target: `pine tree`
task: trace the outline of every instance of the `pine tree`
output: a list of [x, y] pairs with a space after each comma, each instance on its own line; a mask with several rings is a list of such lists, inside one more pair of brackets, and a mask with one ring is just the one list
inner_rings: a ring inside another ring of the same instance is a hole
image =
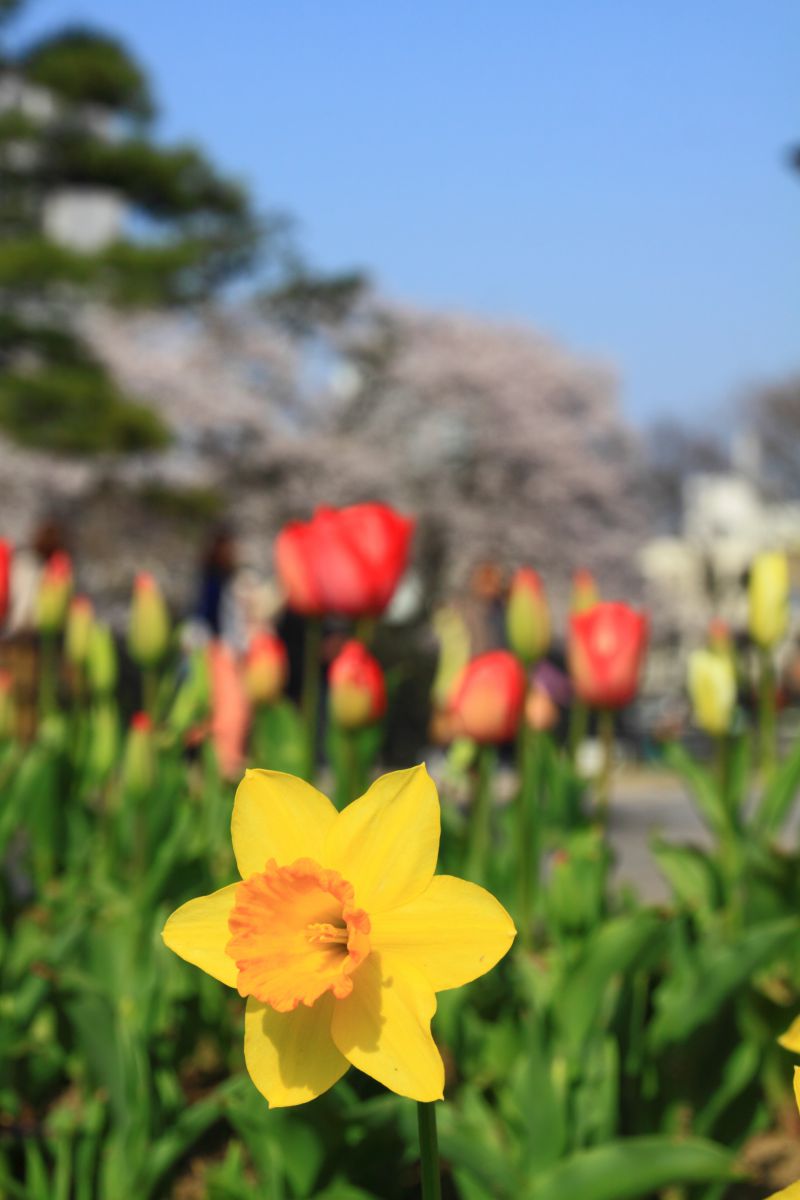
[[[156, 112], [148, 79], [124, 46], [113, 38], [86, 28], [60, 30], [12, 54], [0, 49], [0, 429], [24, 444], [70, 452], [119, 451], [156, 447], [168, 441], [168, 431], [153, 411], [125, 396], [80, 333], [77, 315], [88, 300], [117, 306], [179, 306], [204, 304], [256, 265], [270, 227], [257, 219], [244, 187], [222, 175], [192, 146], [163, 147], [153, 140], [152, 125]], [[20, 9], [18, 0], [0, 0], [0, 35]], [[93, 229], [91, 205], [100, 206], [101, 229]]]

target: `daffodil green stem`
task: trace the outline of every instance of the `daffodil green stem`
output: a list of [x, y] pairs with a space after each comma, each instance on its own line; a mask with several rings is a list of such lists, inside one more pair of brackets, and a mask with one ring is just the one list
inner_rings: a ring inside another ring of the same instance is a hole
[[774, 667], [770, 650], [765, 648], [761, 650], [759, 684], [759, 738], [760, 764], [764, 774], [768, 774], [774, 768], [776, 757], [776, 692]]
[[607, 822], [611, 788], [611, 782], [614, 753], [614, 712], [610, 709], [601, 709], [598, 715], [598, 727], [602, 750], [602, 763], [597, 792], [597, 808], [599, 817], [603, 823]]
[[435, 1102], [418, 1102], [417, 1106], [420, 1156], [421, 1194], [423, 1200], [441, 1200], [441, 1186], [435, 1106]]
[[306, 735], [306, 778], [312, 782], [316, 767], [317, 735], [319, 712], [320, 657], [322, 636], [321, 622], [315, 618], [307, 618], [305, 632], [303, 660], [303, 679], [301, 703]]
[[479, 881], [483, 879], [490, 841], [491, 827], [492, 783], [496, 758], [496, 748], [489, 745], [483, 745], [479, 748], [476, 786], [470, 819], [466, 869], [468, 877], [474, 881]]

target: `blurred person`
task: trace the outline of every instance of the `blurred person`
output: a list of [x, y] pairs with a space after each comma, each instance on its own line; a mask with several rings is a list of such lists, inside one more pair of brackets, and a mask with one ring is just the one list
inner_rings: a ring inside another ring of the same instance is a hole
[[213, 637], [222, 637], [231, 644], [244, 646], [246, 642], [245, 631], [242, 627], [241, 615], [237, 610], [234, 591], [232, 586], [237, 566], [237, 552], [235, 535], [229, 526], [223, 525], [216, 529], [206, 545], [201, 558], [197, 594], [194, 609], [194, 616], [207, 627]]
[[455, 602], [469, 632], [471, 655], [475, 656], [497, 649], [506, 648], [505, 616], [507, 587], [503, 569], [492, 561], [483, 561], [476, 564], [470, 574], [466, 593]]

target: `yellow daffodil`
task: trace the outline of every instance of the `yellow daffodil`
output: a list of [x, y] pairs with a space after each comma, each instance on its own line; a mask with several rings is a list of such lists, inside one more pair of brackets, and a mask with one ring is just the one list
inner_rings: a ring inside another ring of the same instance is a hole
[[[797, 1017], [787, 1031], [778, 1040], [779, 1044], [791, 1052], [800, 1053], [800, 1017]], [[777, 1193], [773, 1193], [767, 1200], [800, 1200], [800, 1180]], [[800, 1067], [794, 1067], [794, 1089], [795, 1099], [800, 1111]]]
[[736, 678], [732, 657], [709, 650], [696, 650], [688, 658], [688, 687], [692, 703], [695, 722], [704, 731], [717, 736], [727, 733], [730, 728], [736, 702]]
[[245, 1062], [252, 1079], [273, 1108], [305, 1103], [328, 1089], [353, 1065], [399, 1094], [424, 1102], [443, 1098], [444, 1066], [429, 1029], [438, 991], [458, 987], [487, 972], [508, 951], [516, 932], [506, 910], [484, 889], [456, 878], [434, 875], [440, 835], [440, 811], [436, 788], [423, 766], [384, 775], [341, 813], [314, 787], [293, 776], [265, 770], [248, 770], [236, 793], [231, 828], [234, 852], [242, 881], [182, 905], [168, 920], [162, 935], [168, 947], [246, 997]]
[[766, 552], [757, 556], [751, 567], [749, 587], [749, 628], [751, 636], [758, 645], [765, 649], [772, 648], [785, 634], [788, 626], [790, 585], [788, 561], [785, 554], [778, 552]]

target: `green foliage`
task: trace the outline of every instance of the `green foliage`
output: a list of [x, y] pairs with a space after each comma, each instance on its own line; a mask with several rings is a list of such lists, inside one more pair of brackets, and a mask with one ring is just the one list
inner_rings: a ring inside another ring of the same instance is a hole
[[[32, 746], [0, 745], [0, 857], [14, 845], [15, 872], [0, 875], [0, 1099], [6, 1118], [0, 1148], [0, 1191], [30, 1198], [172, 1197], [190, 1172], [200, 1196], [253, 1200], [262, 1194], [292, 1200], [410, 1200], [417, 1190], [414, 1107], [353, 1071], [325, 1096], [299, 1110], [269, 1110], [242, 1069], [242, 1003], [236, 994], [164, 950], [158, 933], [167, 914], [183, 901], [235, 879], [228, 828], [234, 789], [221, 776], [209, 742], [187, 753], [209, 721], [210, 684], [205, 653], [196, 651], [178, 672], [167, 666], [158, 684], [152, 786], [146, 795], [128, 786], [122, 764], [119, 711], [112, 692], [91, 704], [77, 690], [67, 708], [44, 719]], [[774, 1038], [795, 1014], [800, 994], [800, 866], [796, 855], [776, 852], [740, 818], [736, 837], [750, 848], [732, 854], [731, 825], [720, 821], [720, 843], [709, 850], [658, 844], [655, 854], [674, 888], [674, 902], [655, 911], [614, 893], [605, 833], [556, 797], [578, 786], [551, 745], [536, 790], [540, 835], [551, 861], [536, 898], [533, 948], [518, 946], [492, 973], [467, 988], [441, 994], [434, 1030], [451, 1070], [439, 1119], [448, 1195], [468, 1200], [648, 1200], [670, 1188], [687, 1188], [686, 1197], [724, 1197], [736, 1179], [736, 1151], [784, 1099], [773, 1080], [790, 1077]], [[305, 732], [298, 711], [286, 699], [257, 712], [247, 762], [299, 772], [305, 764]], [[497, 811], [490, 869], [514, 907], [521, 846], [513, 814]], [[381, 745], [377, 726], [348, 747], [336, 732], [328, 735], [330, 762], [344, 789], [354, 764], [365, 777]], [[444, 797], [442, 862], [462, 873], [465, 824]], [[706, 812], [719, 812], [712, 776], [680, 759], [683, 774], [700, 784]]]
[[44, 37], [29, 47], [22, 56], [19, 65], [25, 75], [31, 82], [47, 88], [71, 104], [94, 105], [137, 118], [146, 118], [154, 115], [154, 105], [147, 77], [119, 41], [90, 29], [71, 28]]
[[31, 375], [9, 371], [0, 376], [0, 427], [22, 444], [61, 452], [90, 454], [108, 450], [118, 452], [161, 448], [167, 444], [169, 435], [161, 420], [146, 406], [127, 400], [103, 372], [91, 367], [63, 365], [42, 368]]

